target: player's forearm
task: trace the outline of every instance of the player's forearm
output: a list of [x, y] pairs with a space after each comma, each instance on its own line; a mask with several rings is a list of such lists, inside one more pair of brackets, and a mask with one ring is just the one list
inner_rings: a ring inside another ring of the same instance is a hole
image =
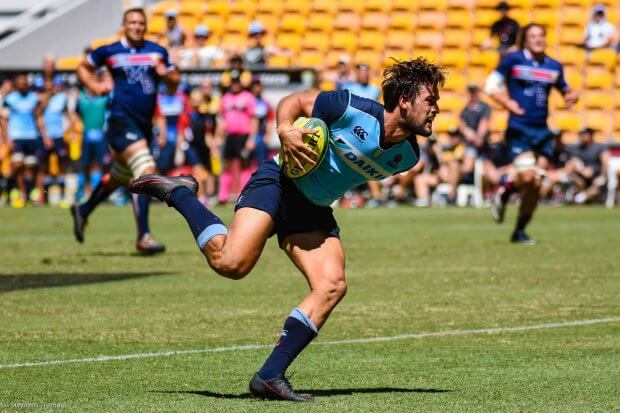
[[162, 79], [168, 90], [169, 94], [173, 94], [176, 93], [177, 88], [180, 82], [180, 75], [177, 69], [172, 69], [165, 74]]
[[281, 100], [277, 108], [276, 112], [277, 126], [284, 125], [291, 125], [295, 120], [301, 116], [311, 116], [314, 103], [319, 92], [299, 92], [290, 95]]
[[95, 90], [98, 83], [98, 81], [95, 76], [95, 70], [85, 62], [81, 62], [78, 66], [76, 70], [77, 77], [82, 84], [87, 88], [91, 90]]

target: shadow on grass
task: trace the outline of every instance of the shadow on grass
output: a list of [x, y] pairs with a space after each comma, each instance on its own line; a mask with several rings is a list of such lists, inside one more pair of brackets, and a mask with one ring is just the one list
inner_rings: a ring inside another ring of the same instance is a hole
[[86, 284], [110, 282], [153, 276], [166, 275], [174, 274], [174, 272], [135, 272], [113, 273], [64, 273], [55, 272], [51, 273], [34, 273], [12, 274], [6, 275], [0, 274], [0, 293], [26, 289], [31, 289], [57, 287]]
[[[452, 390], [425, 388], [406, 388], [384, 387], [378, 387], [376, 388], [359, 388], [337, 389], [308, 389], [296, 390], [300, 393], [306, 393], [311, 394], [316, 397], [327, 397], [348, 395], [363, 394], [399, 393], [442, 393], [451, 392]], [[183, 394], [190, 394], [213, 398], [226, 399], [250, 399], [254, 398], [250, 393], [234, 394], [219, 393], [206, 390], [188, 390], [186, 391], [152, 391], [152, 393]]]

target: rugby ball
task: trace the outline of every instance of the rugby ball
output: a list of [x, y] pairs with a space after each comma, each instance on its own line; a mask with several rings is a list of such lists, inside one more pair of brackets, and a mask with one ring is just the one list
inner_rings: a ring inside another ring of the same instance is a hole
[[286, 176], [293, 179], [299, 178], [309, 174], [315, 170], [323, 161], [329, 145], [329, 128], [323, 120], [316, 118], [310, 118], [302, 117], [293, 122], [294, 127], [302, 129], [315, 129], [315, 133], [303, 135], [303, 141], [306, 146], [314, 151], [317, 155], [317, 159], [314, 165], [308, 162], [303, 162], [303, 170], [294, 164], [284, 164], [284, 155], [281, 149], [279, 156], [279, 163]]

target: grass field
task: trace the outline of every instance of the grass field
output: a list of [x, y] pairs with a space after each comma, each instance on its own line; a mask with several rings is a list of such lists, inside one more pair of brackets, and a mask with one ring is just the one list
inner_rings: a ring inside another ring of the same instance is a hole
[[[241, 282], [220, 279], [207, 267], [182, 219], [166, 207], [152, 207], [153, 231], [170, 249], [164, 256], [146, 258], [133, 255], [133, 219], [130, 209], [105, 207], [94, 214], [84, 246], [73, 243], [67, 211], [55, 209], [0, 210], [0, 410], [33, 409], [60, 409], [74, 411], [414, 411], [619, 411], [620, 403], [620, 211], [597, 208], [540, 209], [529, 233], [540, 242], [535, 247], [515, 246], [507, 242], [511, 227], [492, 224], [486, 210], [409, 208], [337, 211], [347, 255], [348, 293], [318, 337], [290, 368], [293, 385], [319, 396], [312, 407], [280, 402], [263, 402], [249, 398], [246, 384], [268, 354], [287, 314], [307, 292], [305, 282], [271, 240], [254, 272]], [[202, 352], [129, 359], [15, 367], [8, 366], [27, 362], [63, 360], [198, 349]], [[381, 341], [329, 342], [422, 333], [438, 334]], [[537, 330], [474, 332], [456, 330], [520, 327], [546, 324]], [[553, 328], [546, 323], [611, 318], [604, 322]], [[263, 344], [255, 348], [238, 348], [248, 344]], [[218, 210], [229, 219], [229, 210]]]

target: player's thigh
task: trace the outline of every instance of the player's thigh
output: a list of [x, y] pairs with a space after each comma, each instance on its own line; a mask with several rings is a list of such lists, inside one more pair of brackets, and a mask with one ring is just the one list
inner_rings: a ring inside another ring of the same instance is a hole
[[274, 222], [271, 216], [267, 213], [261, 210], [249, 207], [245, 207], [237, 210], [228, 229], [228, 234], [224, 237], [216, 237], [205, 246], [207, 257], [211, 257], [221, 265], [235, 267], [239, 272], [246, 273], [253, 267], [260, 256], [266, 242], [273, 230]]
[[321, 231], [313, 231], [315, 232], [302, 233], [290, 235], [284, 240], [283, 248], [291, 260], [302, 273], [304, 275], [313, 291], [329, 291], [335, 289], [346, 289], [345, 278], [345, 256], [343, 247], [340, 239], [325, 232]]

